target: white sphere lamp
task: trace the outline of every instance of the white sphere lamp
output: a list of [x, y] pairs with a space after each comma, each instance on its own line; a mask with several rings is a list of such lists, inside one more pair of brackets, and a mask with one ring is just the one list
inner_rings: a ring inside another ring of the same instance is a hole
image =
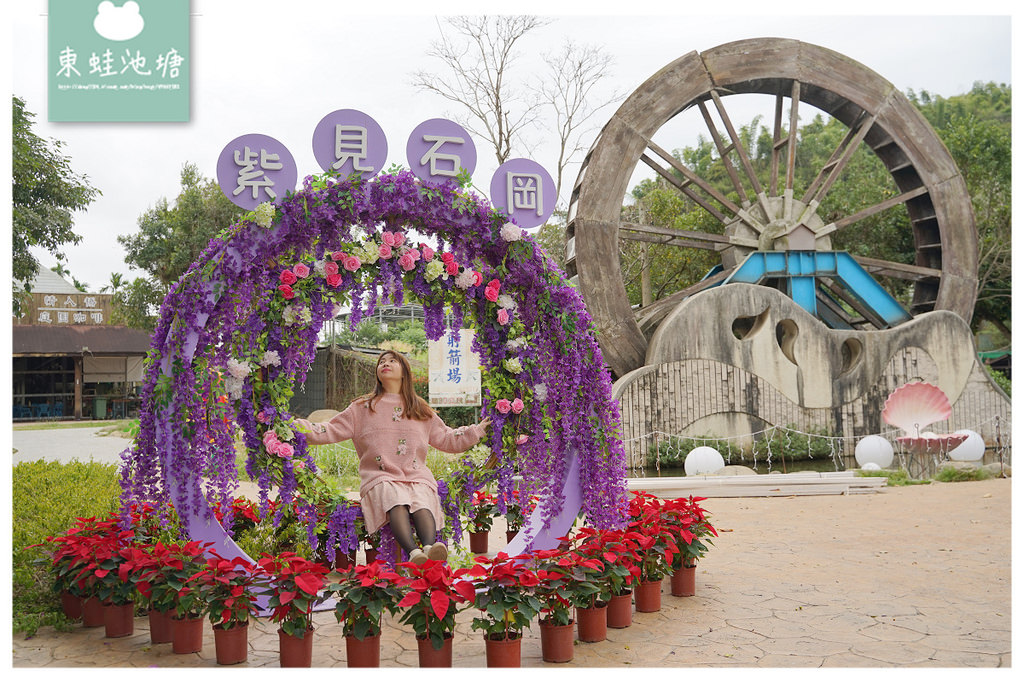
[[877, 465], [879, 469], [887, 468], [893, 463], [894, 451], [892, 444], [886, 439], [879, 435], [870, 435], [860, 439], [855, 448], [855, 458], [859, 467], [863, 469], [870, 463]]
[[966, 434], [967, 438], [955, 448], [949, 451], [948, 455], [952, 460], [959, 461], [966, 461], [970, 462], [979, 461], [983, 458], [985, 450], [985, 443], [982, 437], [977, 433], [973, 431], [964, 429], [953, 432], [955, 434]]
[[715, 448], [708, 446], [699, 446], [690, 451], [687, 455], [684, 462], [684, 471], [687, 476], [692, 476], [708, 474], [715, 472], [726, 466], [723, 457]]

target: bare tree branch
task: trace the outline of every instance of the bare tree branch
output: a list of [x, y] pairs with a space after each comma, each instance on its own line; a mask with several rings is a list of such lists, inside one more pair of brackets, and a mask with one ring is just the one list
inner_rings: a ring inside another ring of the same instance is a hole
[[459, 122], [471, 133], [490, 141], [499, 165], [508, 160], [513, 144], [524, 128], [535, 123], [541, 102], [528, 99], [528, 94], [516, 90], [509, 82], [509, 71], [516, 59], [516, 44], [526, 33], [550, 22], [534, 16], [496, 16], [448, 16], [445, 21], [456, 36], [454, 41], [439, 24], [440, 40], [433, 43], [427, 55], [439, 59], [443, 66], [442, 73], [418, 71], [413, 74], [413, 86], [434, 93], [450, 101], [463, 106], [469, 111], [469, 116]]

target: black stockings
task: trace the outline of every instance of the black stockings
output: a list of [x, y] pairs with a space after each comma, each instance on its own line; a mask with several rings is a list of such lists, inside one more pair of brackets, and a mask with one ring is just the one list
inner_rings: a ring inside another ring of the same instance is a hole
[[[404, 505], [392, 507], [388, 512], [388, 522], [395, 539], [405, 552], [409, 553], [420, 545], [426, 545], [434, 543], [436, 539], [436, 525], [432, 513], [426, 509], [421, 509], [410, 514], [409, 507]], [[417, 545], [413, 537], [413, 526], [421, 544]]]

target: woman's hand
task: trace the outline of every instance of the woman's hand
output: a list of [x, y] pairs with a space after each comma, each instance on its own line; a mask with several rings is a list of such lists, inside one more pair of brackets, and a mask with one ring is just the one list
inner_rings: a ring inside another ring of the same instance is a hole
[[491, 418], [488, 416], [477, 425], [484, 431], [490, 426], [491, 422]]

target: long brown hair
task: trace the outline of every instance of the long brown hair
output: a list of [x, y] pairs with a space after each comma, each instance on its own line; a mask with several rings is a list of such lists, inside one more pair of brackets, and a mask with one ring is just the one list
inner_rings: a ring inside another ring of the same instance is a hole
[[435, 413], [426, 401], [416, 394], [413, 387], [412, 370], [409, 362], [401, 353], [390, 350], [386, 350], [379, 355], [375, 365], [375, 371], [376, 385], [374, 391], [362, 396], [356, 400], [366, 403], [371, 412], [375, 412], [374, 405], [385, 392], [384, 388], [376, 371], [382, 360], [389, 355], [398, 361], [402, 369], [401, 385], [399, 393], [403, 403], [405, 415], [411, 419], [420, 420], [429, 420]]

